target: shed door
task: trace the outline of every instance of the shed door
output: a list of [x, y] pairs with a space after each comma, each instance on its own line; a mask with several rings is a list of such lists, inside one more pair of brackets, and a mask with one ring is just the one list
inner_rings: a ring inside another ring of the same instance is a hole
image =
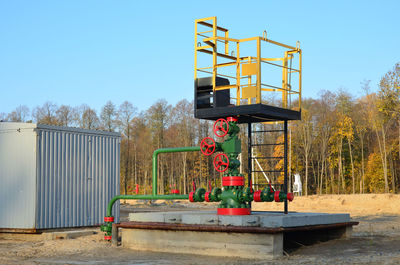
[[35, 229], [35, 204], [36, 182], [36, 134], [32, 128], [21, 129], [16, 130], [12, 129], [0, 131], [0, 178], [1, 182], [0, 189], [0, 228], [25, 229]]

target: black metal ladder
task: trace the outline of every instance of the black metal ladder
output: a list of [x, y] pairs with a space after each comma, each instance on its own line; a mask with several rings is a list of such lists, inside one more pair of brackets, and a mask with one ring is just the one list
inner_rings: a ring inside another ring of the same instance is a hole
[[[251, 183], [252, 172], [269, 173], [275, 173], [284, 172], [284, 183], [280, 189], [287, 194], [288, 192], [288, 185], [287, 187], [288, 179], [288, 139], [287, 135], [288, 129], [287, 124], [287, 120], [283, 120], [284, 124], [283, 129], [269, 130], [262, 130], [252, 131], [252, 123], [248, 123], [248, 183]], [[284, 160], [283, 170], [254, 170], [252, 167], [252, 161], [255, 159], [267, 159], [274, 160], [281, 159], [283, 158]], [[254, 157], [252, 153], [252, 148], [256, 146], [277, 146], [282, 144], [284, 147], [284, 153], [283, 157], [277, 156], [276, 157], [272, 156], [264, 156]], [[253, 144], [252, 135], [256, 133], [278, 133], [280, 132], [284, 134], [284, 139], [282, 143], [273, 143], [257, 144]], [[288, 203], [286, 198], [284, 204], [284, 213], [287, 214], [288, 212]]]

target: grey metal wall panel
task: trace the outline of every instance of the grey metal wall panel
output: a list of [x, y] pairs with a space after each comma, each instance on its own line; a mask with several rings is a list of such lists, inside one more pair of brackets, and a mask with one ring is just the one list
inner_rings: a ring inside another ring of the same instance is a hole
[[[36, 227], [40, 229], [69, 227], [90, 226], [103, 223], [107, 205], [111, 198], [119, 193], [119, 166], [120, 139], [118, 134], [86, 130], [38, 125], [37, 152], [37, 206]], [[115, 204], [114, 213], [119, 220], [119, 204]]]
[[7, 123], [0, 123], [0, 216], [0, 228], [35, 229], [35, 212], [36, 176], [35, 172], [36, 164], [36, 158], [35, 154], [36, 144], [36, 135], [33, 124], [14, 123], [12, 124]]

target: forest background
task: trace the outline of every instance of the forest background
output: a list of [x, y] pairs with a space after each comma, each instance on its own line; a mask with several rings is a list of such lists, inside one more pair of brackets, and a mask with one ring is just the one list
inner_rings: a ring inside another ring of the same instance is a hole
[[[400, 64], [399, 62], [383, 76], [379, 82], [377, 92], [371, 92], [370, 81], [361, 82], [364, 94], [356, 97], [341, 89], [335, 92], [321, 90], [318, 98], [302, 98], [302, 121], [289, 121], [289, 183], [293, 183], [293, 175], [297, 173], [302, 177], [304, 195], [317, 194], [398, 193], [400, 188]], [[133, 104], [127, 101], [118, 106], [109, 101], [98, 111], [85, 104], [79, 106], [57, 105], [49, 101], [31, 110], [25, 105], [18, 106], [10, 113], [0, 113], [0, 121], [25, 122], [122, 132], [121, 148], [121, 194], [133, 194], [138, 183], [141, 194], [151, 192], [151, 182], [152, 154], [154, 150], [165, 147], [198, 146], [203, 138], [212, 135], [212, 122], [195, 119], [193, 115], [193, 102], [183, 99], [173, 106], [163, 99], [159, 99], [145, 111], [139, 112]], [[212, 165], [213, 156], [205, 156], [198, 152], [162, 154], [159, 160], [159, 193], [166, 193], [175, 188], [186, 194], [191, 190], [193, 181], [199, 186], [208, 187], [209, 184], [221, 186], [220, 175]], [[268, 156], [281, 157], [283, 152], [281, 145], [268, 145], [253, 149], [253, 156]], [[240, 137], [242, 141], [241, 172], [247, 172], [247, 125], [241, 125]], [[283, 136], [275, 133], [253, 136], [256, 143], [281, 143]], [[283, 159], [259, 160], [259, 162], [263, 170], [278, 171], [282, 169]], [[255, 124], [252, 130], [258, 130], [280, 128], [281, 124]], [[266, 179], [262, 173], [255, 173], [255, 184], [262, 186], [266, 184]], [[281, 173], [272, 173], [267, 176], [274, 183], [282, 183], [283, 179]], [[275, 99], [266, 99], [271, 104], [280, 104]]]

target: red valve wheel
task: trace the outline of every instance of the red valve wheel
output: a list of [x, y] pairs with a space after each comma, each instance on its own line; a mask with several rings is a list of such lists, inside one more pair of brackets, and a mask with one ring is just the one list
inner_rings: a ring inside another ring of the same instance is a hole
[[214, 153], [216, 146], [215, 142], [212, 138], [208, 137], [206, 137], [201, 141], [200, 148], [201, 146], [201, 151], [204, 155], [208, 156]]
[[221, 153], [216, 156], [215, 155], [214, 162], [214, 168], [219, 172], [224, 172], [228, 169], [229, 165], [229, 160], [226, 154]]
[[229, 125], [226, 119], [221, 118], [216, 121], [215, 122], [213, 126], [213, 130], [214, 134], [218, 137], [223, 137], [228, 134], [229, 129]]

